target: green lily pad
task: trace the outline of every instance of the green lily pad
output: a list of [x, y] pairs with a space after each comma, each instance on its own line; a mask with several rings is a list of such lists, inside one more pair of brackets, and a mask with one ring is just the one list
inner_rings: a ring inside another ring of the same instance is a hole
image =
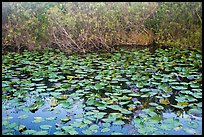
[[96, 83], [94, 87], [97, 91], [98, 90], [102, 89], [102, 85], [98, 83], [97, 84]]
[[96, 130], [100, 127], [99, 126], [95, 124], [93, 125], [92, 125], [87, 129], [92, 130]]
[[190, 134], [194, 134], [195, 135], [196, 134], [196, 130], [192, 128], [185, 128], [184, 131]]
[[132, 114], [132, 111], [131, 111], [124, 109], [120, 109], [120, 112], [123, 114]]
[[83, 119], [83, 122], [87, 124], [91, 124], [92, 122], [91, 121], [87, 119]]
[[67, 122], [72, 119], [71, 118], [70, 116], [66, 116], [66, 117], [60, 120], [63, 122]]
[[103, 127], [110, 127], [112, 125], [109, 123], [102, 123]]
[[186, 121], [185, 124], [186, 125], [190, 128], [196, 129], [200, 126], [199, 125], [196, 121]]
[[58, 117], [49, 117], [44, 119], [47, 119], [45, 120], [51, 121], [56, 119]]
[[44, 130], [49, 129], [53, 126], [49, 125], [41, 125], [40, 128], [42, 129], [46, 129]]
[[124, 135], [122, 133], [118, 132], [112, 132], [111, 135]]
[[153, 102], [150, 102], [149, 105], [154, 106], [158, 106], [158, 104]]
[[38, 81], [42, 81], [44, 79], [42, 78], [33, 78], [32, 80], [37, 82]]
[[101, 129], [102, 134], [103, 132], [107, 132], [110, 131], [110, 128], [105, 128]]
[[86, 135], [92, 135], [93, 132], [92, 131], [87, 129], [88, 130], [83, 130], [82, 133]]
[[33, 134], [34, 135], [48, 135], [48, 131], [38, 131]]
[[121, 120], [118, 120], [112, 123], [115, 125], [122, 125], [126, 123]]
[[28, 118], [28, 115], [22, 115], [17, 118], [22, 119]]
[[45, 120], [41, 117], [34, 117], [35, 120], [32, 121], [32, 123], [39, 123], [44, 121]]
[[159, 105], [156, 107], [156, 109], [161, 110], [165, 109], [164, 108], [163, 106]]
[[101, 120], [107, 123], [109, 123], [113, 121], [112, 119], [104, 118]]
[[139, 91], [142, 92], [150, 92], [152, 90], [148, 88], [143, 88]]
[[68, 135], [66, 133], [59, 131], [57, 131], [52, 134], [56, 135]]
[[127, 102], [119, 102], [120, 105], [125, 105], [130, 103], [130, 101], [125, 101]]
[[14, 128], [18, 127], [18, 124], [14, 122], [12, 123], [8, 123], [10, 129], [11, 127], [11, 129]]
[[141, 96], [139, 93], [131, 93], [133, 94], [128, 94], [128, 96], [136, 97]]
[[183, 85], [185, 86], [171, 86], [173, 89], [178, 90], [187, 90], [187, 86]]
[[106, 107], [110, 108], [114, 110], [118, 110], [122, 108], [118, 105], [110, 105]]
[[197, 83], [193, 84], [195, 83], [189, 85], [191, 86], [189, 87], [194, 88], [200, 88], [201, 85]]
[[22, 134], [27, 135], [31, 135], [37, 132], [38, 131], [32, 130], [26, 130], [22, 132]]
[[143, 98], [146, 98], [150, 96], [150, 93], [147, 93], [140, 96]]
[[55, 97], [57, 98], [55, 99], [62, 100], [66, 100], [68, 97], [68, 95], [59, 95]]

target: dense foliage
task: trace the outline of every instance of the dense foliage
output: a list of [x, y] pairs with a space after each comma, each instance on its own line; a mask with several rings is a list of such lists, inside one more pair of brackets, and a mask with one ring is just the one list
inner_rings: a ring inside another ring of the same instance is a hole
[[146, 2], [127, 2], [115, 3], [97, 2], [99, 3], [87, 2], [82, 3], [74, 2], [63, 3], [61, 2], [56, 3], [46, 2], [42, 3], [38, 2], [31, 2], [27, 3], [21, 2], [11, 2], [9, 3], [3, 3], [2, 12], [3, 12], [2, 33], [2, 40], [3, 50], [7, 50], [11, 49], [17, 51], [24, 49], [33, 50], [41, 50], [50, 47], [58, 48], [66, 52], [86, 52], [100, 49], [111, 50], [117, 45], [127, 45], [131, 44], [140, 45], [146, 45], [151, 44], [154, 40], [161, 45], [171, 45], [181, 47], [201, 47], [202, 43], [201, 37], [202, 33], [202, 13], [201, 15], [202, 10], [201, 3], [192, 2], [188, 3], [174, 3], [170, 2], [166, 3]]
[[157, 40], [156, 42], [160, 45], [164, 45], [164, 46], [168, 45], [173, 46], [184, 48], [193, 47], [201, 48], [202, 46], [202, 3], [196, 2], [165, 2], [160, 4], [159, 8], [157, 10], [156, 14], [150, 18], [149, 19], [146, 23], [147, 26], [155, 32], [157, 36]]

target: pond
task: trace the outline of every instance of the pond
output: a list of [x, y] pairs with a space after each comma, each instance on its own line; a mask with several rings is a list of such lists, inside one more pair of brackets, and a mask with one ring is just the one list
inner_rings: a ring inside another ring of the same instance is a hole
[[151, 54], [148, 49], [127, 51], [123, 50], [110, 53], [104, 53], [98, 54], [94, 53], [83, 55], [67, 55], [60, 51], [48, 49], [43, 53], [25, 51], [21, 53], [14, 53], [12, 52], [2, 55], [2, 134], [7, 135], [74, 135], [78, 134], [83, 135], [165, 135], [190, 135], [194, 134], [198, 135], [202, 135], [202, 51], [194, 49], [190, 50], [186, 49], [182, 50], [175, 48], [168, 49], [158, 49]]

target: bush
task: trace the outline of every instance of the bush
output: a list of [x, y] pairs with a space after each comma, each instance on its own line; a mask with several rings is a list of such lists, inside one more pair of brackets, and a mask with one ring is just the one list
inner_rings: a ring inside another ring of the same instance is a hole
[[156, 43], [160, 45], [169, 46], [173, 46], [183, 48], [194, 48], [192, 47], [201, 48], [202, 46], [202, 3], [200, 2], [160, 2], [157, 10], [153, 16], [146, 21], [146, 25], [157, 35], [157, 38]]
[[157, 3], [155, 2], [122, 2], [118, 3], [108, 2], [85, 2], [81, 3], [77, 2], [27, 2], [28, 3], [20, 2], [11, 2], [9, 3], [3, 3], [2, 10], [3, 14], [2, 19], [2, 40], [3, 50], [6, 50], [10, 47], [15, 50], [19, 51], [24, 49], [33, 50], [42, 50], [49, 47], [56, 48], [69, 53], [74, 52], [87, 52], [97, 50], [105, 50], [109, 51], [113, 49], [118, 45], [149, 45], [156, 39], [156, 43], [162, 45], [166, 45], [182, 47], [198, 47], [202, 45], [202, 24], [202, 10], [201, 3], [191, 2], [180, 3], [168, 2]]
[[74, 52], [72, 51], [85, 52], [97, 49], [104, 49], [109, 50], [113, 49], [115, 45], [130, 43], [134, 43], [138, 44], [139, 41], [133, 39], [136, 34], [140, 34], [140, 37], [146, 37], [150, 35], [143, 24], [146, 19], [151, 15], [156, 8], [157, 3], [149, 3], [145, 2], [137, 3], [124, 2], [118, 3], [108, 3], [104, 2], [92, 3], [87, 2], [83, 3], [72, 2], [66, 3], [41, 3], [37, 2], [25, 3], [14, 3], [9, 3], [3, 4], [9, 7], [10, 11], [7, 22], [2, 25], [4, 33], [2, 39], [5, 50], [8, 45], [11, 45], [19, 50], [23, 49], [34, 50], [40, 50], [49, 47], [55, 47], [67, 52]]

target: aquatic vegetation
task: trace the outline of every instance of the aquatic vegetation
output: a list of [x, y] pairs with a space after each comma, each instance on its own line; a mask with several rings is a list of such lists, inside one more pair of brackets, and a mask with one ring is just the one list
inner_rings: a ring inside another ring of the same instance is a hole
[[116, 51], [112, 53], [108, 53], [79, 55], [67, 55], [56, 50], [48, 50], [41, 54], [37, 52], [31, 52], [25, 51], [21, 53], [9, 53], [2, 56], [2, 134], [45, 135], [53, 134], [58, 135], [71, 135], [84, 134], [89, 135], [104, 134], [108, 135], [121, 134], [145, 135], [174, 134], [202, 134], [202, 60], [201, 51], [197, 50], [179, 50], [174, 47], [169, 49], [158, 49], [152, 54], [146, 49], [138, 51]]

